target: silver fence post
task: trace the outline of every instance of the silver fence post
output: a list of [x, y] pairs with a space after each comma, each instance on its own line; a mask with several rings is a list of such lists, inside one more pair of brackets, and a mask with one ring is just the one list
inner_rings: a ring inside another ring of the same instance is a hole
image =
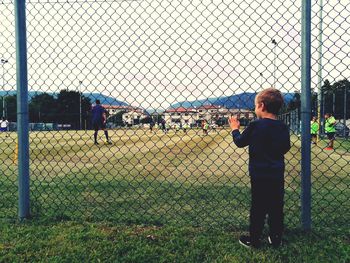
[[311, 0], [302, 0], [302, 44], [301, 87], [301, 117], [302, 121], [301, 132], [302, 143], [301, 174], [301, 216], [303, 229], [307, 231], [311, 229], [311, 146], [310, 142], [311, 138], [310, 131], [311, 109]]
[[18, 181], [19, 203], [19, 211], [18, 215], [20, 220], [25, 219], [30, 217], [30, 200], [29, 196], [30, 194], [29, 171], [29, 146], [28, 113], [28, 86], [27, 67], [26, 24], [26, 11], [25, 0], [15, 0], [14, 6], [15, 16], [16, 46], [16, 65], [17, 73], [16, 71], [17, 87], [17, 116], [18, 148]]

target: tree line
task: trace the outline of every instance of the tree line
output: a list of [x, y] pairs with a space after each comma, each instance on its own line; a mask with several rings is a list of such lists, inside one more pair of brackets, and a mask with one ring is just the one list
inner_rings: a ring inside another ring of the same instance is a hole
[[[323, 116], [326, 113], [332, 113], [336, 118], [341, 119], [346, 115], [346, 119], [350, 119], [350, 82], [346, 79], [341, 80], [337, 81], [332, 84], [327, 78], [321, 87], [321, 102], [320, 109]], [[294, 110], [300, 110], [301, 104], [301, 96], [300, 92], [295, 92], [293, 99], [283, 108], [282, 113], [290, 112]], [[318, 110], [318, 93], [312, 90], [311, 99], [311, 107], [313, 116], [317, 116]]]
[[[88, 98], [76, 91], [62, 90], [57, 94], [41, 93], [32, 97], [29, 103], [29, 122], [36, 123], [47, 123], [70, 124], [72, 128], [78, 128], [80, 124], [80, 98], [81, 100], [81, 112], [82, 126], [87, 128], [91, 126], [91, 103], [90, 98]], [[3, 112], [3, 104], [5, 105], [5, 117], [11, 122], [17, 122], [17, 95], [8, 95], [10, 96], [3, 97], [4, 103], [0, 103], [0, 112]]]
[[[29, 103], [29, 122], [38, 123], [47, 123], [70, 124], [72, 128], [79, 128], [80, 122], [80, 105], [79, 101], [81, 98], [81, 110], [82, 128], [91, 128], [91, 108], [92, 104], [89, 98], [76, 91], [65, 90], [61, 90], [58, 94], [40, 93], [32, 97]], [[346, 113], [346, 119], [350, 118], [350, 84], [349, 80], [345, 79], [337, 81], [332, 84], [327, 78], [321, 88], [321, 113], [333, 113], [336, 118], [343, 118]], [[4, 112], [7, 119], [11, 122], [17, 122], [17, 99], [16, 95], [3, 96], [4, 103], [0, 103], [0, 113]], [[282, 113], [300, 109], [301, 103], [301, 93], [295, 92], [293, 99], [283, 108]], [[318, 104], [317, 100], [318, 96], [317, 92], [313, 91], [311, 96], [312, 114], [317, 116]], [[121, 112], [115, 116], [112, 116], [109, 121], [116, 123], [122, 123], [122, 114], [125, 112]], [[5, 112], [2, 106], [5, 105]]]
[[349, 80], [345, 79], [337, 81], [332, 84], [330, 82], [327, 78], [322, 86], [322, 103], [321, 107], [324, 113], [332, 113], [335, 117], [340, 119], [345, 117], [346, 119], [350, 118], [350, 84]]

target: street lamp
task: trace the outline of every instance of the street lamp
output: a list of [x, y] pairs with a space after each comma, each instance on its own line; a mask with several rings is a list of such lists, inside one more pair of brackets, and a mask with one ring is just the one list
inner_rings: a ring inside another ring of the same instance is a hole
[[[0, 60], [2, 67], [2, 78], [3, 90], [6, 91], [4, 90], [5, 84], [5, 80], [4, 76], [5, 72], [4, 66], [7, 62], [8, 64], [8, 60], [2, 59]], [[4, 96], [2, 96], [2, 100], [3, 114], [2, 116], [5, 117], [5, 100]]]
[[82, 127], [82, 114], [81, 99], [81, 87], [83, 82], [81, 81], [79, 81], [79, 128], [81, 131]]
[[272, 44], [274, 44], [273, 52], [274, 54], [273, 65], [274, 67], [273, 76], [274, 82], [273, 80], [274, 86], [275, 89], [276, 87], [276, 55], [277, 57], [276, 52], [277, 43], [275, 39], [272, 39]]

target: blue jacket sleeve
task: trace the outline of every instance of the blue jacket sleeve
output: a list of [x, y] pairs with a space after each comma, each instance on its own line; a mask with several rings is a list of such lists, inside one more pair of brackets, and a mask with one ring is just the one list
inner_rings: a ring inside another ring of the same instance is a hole
[[238, 129], [232, 131], [232, 134], [233, 140], [237, 147], [241, 148], [249, 145], [251, 140], [251, 136], [252, 126], [250, 123], [247, 128], [241, 134]]

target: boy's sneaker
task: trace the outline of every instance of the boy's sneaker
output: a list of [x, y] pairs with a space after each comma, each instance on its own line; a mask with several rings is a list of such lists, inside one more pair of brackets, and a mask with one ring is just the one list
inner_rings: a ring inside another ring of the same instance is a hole
[[272, 244], [272, 247], [277, 248], [281, 246], [282, 245], [282, 241], [281, 237], [277, 235], [275, 236], [270, 236], [269, 234], [268, 238], [268, 242], [271, 246]]
[[333, 148], [331, 147], [327, 147], [323, 149], [327, 150], [333, 150]]
[[99, 143], [98, 142], [94, 142], [94, 145], [99, 145]]
[[250, 237], [248, 236], [241, 236], [239, 239], [239, 243], [243, 246], [247, 248], [251, 248], [251, 247], [255, 248], [259, 248], [260, 246], [260, 242], [252, 242]]

